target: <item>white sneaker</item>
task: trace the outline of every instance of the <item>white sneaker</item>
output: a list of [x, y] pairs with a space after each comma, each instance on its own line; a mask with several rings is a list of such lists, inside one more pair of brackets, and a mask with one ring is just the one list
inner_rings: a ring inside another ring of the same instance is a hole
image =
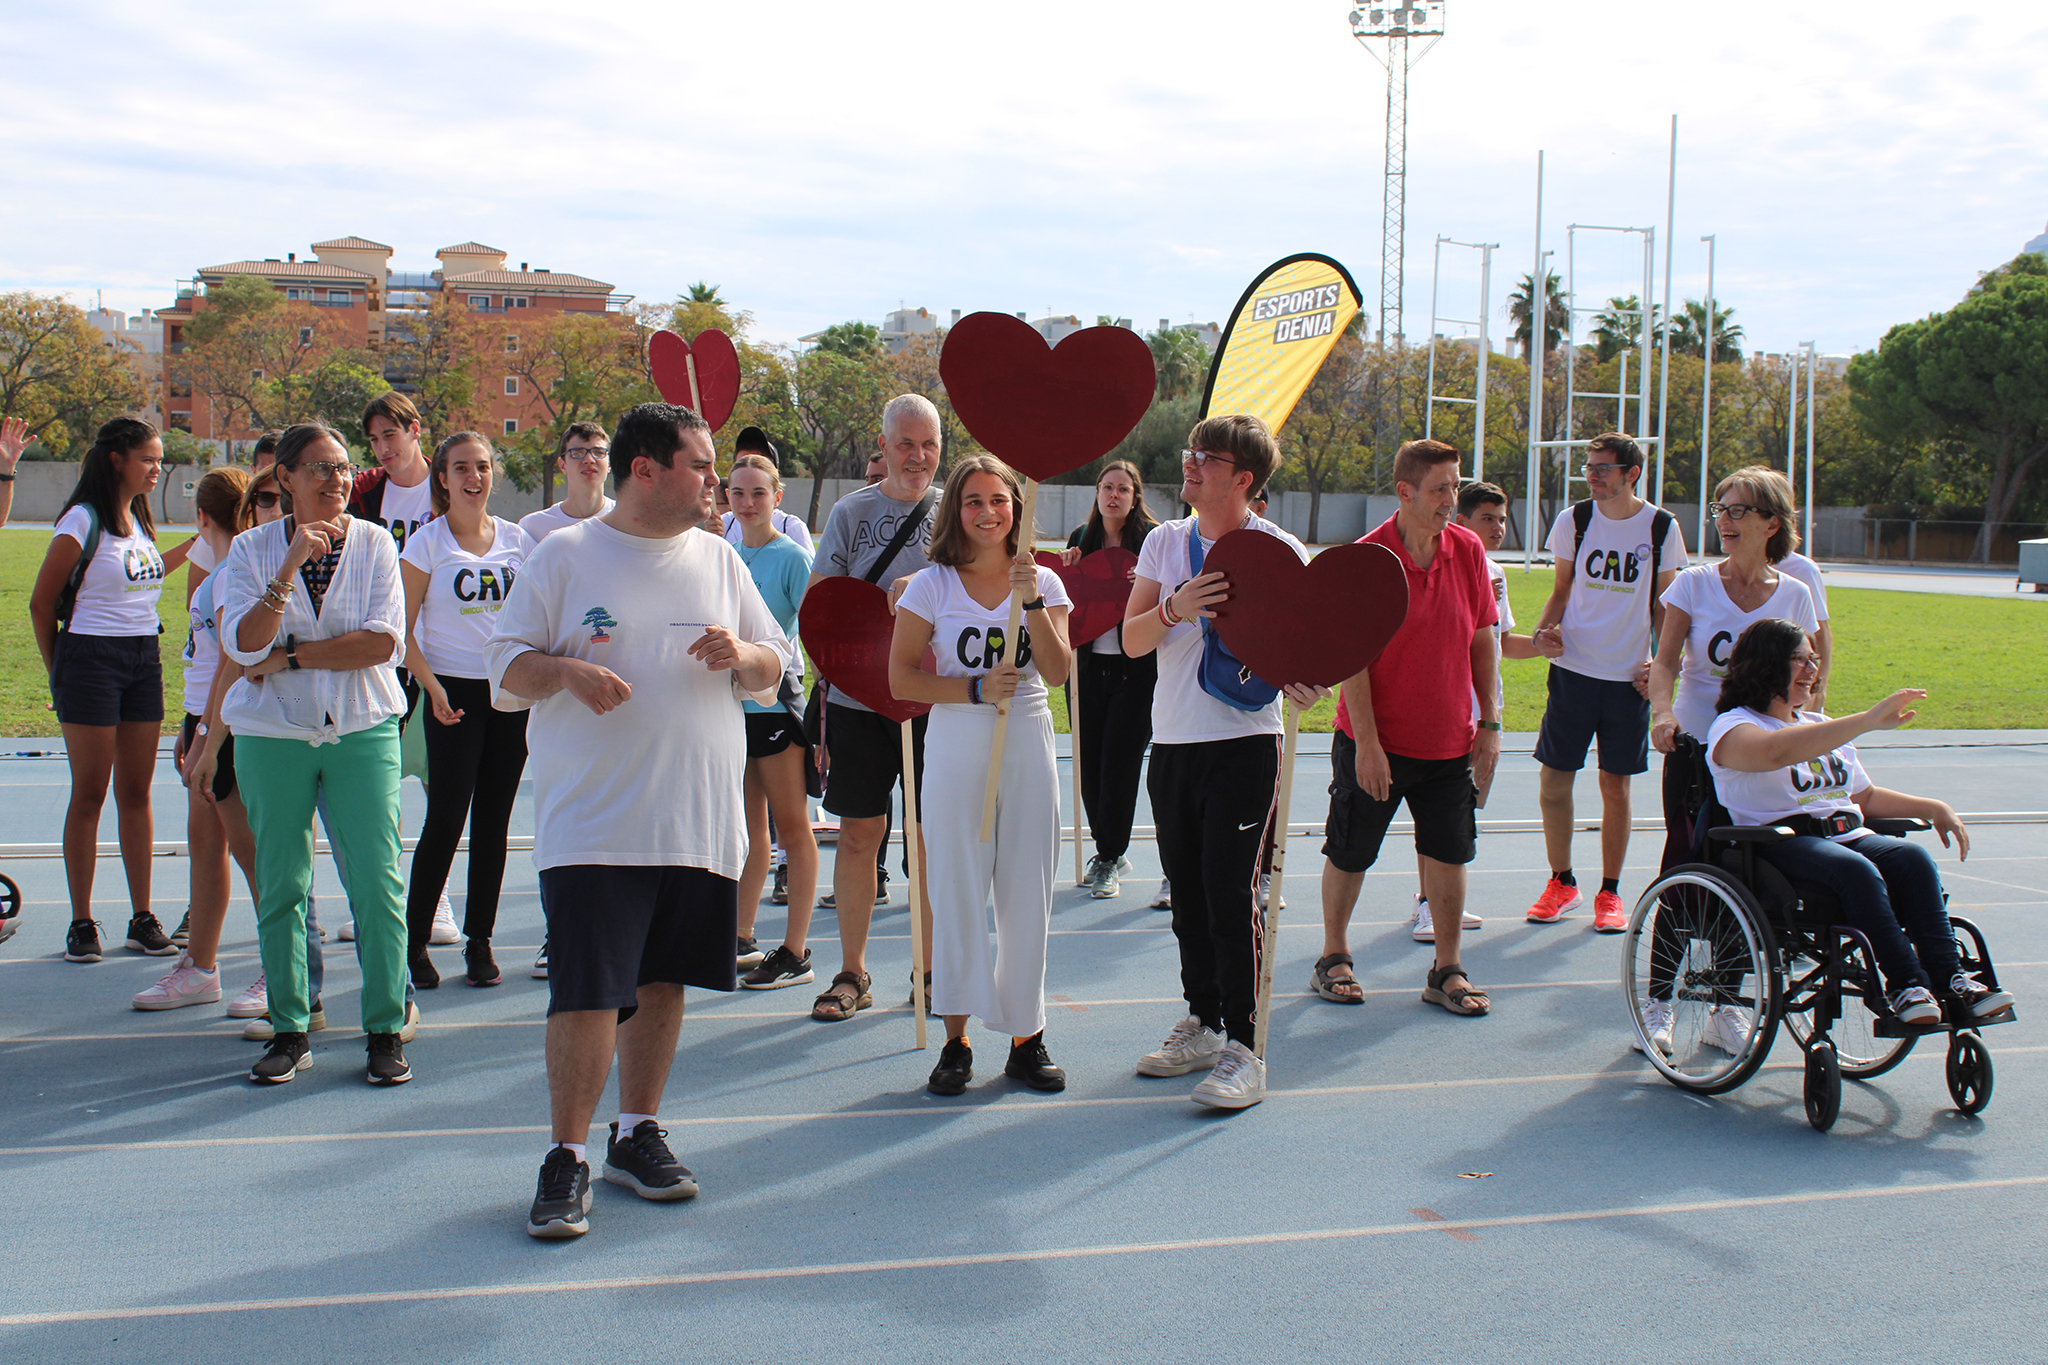
[[414, 1040], [421, 1017], [417, 1004], [411, 1001], [406, 1002], [404, 1021], [398, 1035], [401, 1043], [409, 1043]]
[[1158, 890], [1148, 904], [1148, 908], [1159, 910], [1171, 910], [1171, 886], [1169, 880], [1162, 880]]
[[[1261, 873], [1258, 882], [1258, 904], [1261, 908], [1266, 904], [1271, 880], [1271, 873]], [[1287, 905], [1283, 892], [1274, 900], [1275, 909], [1285, 909]]]
[[356, 935], [354, 922], [352, 918], [342, 922], [336, 934], [337, 940], [341, 942], [350, 942], [355, 941]]
[[218, 1002], [221, 996], [218, 968], [205, 972], [194, 965], [190, 955], [181, 956], [175, 969], [156, 983], [133, 997], [133, 1007], [138, 1010], [166, 1010], [194, 1004]]
[[463, 941], [463, 937], [456, 926], [451, 905], [444, 891], [435, 909], [428, 942], [434, 945], [453, 945]]
[[1423, 896], [1418, 894], [1414, 896], [1415, 907], [1412, 919], [1411, 937], [1418, 942], [1433, 943], [1436, 938], [1429, 904]]
[[260, 973], [255, 982], [234, 998], [227, 1008], [227, 1017], [244, 1019], [262, 1017], [267, 1011], [267, 989], [265, 977]]
[[[1673, 1045], [1672, 1030], [1673, 1006], [1671, 1001], [1648, 997], [1643, 1001], [1641, 1015], [1643, 1024], [1653, 1046], [1666, 1055], [1670, 1054]], [[1638, 1052], [1644, 1050], [1639, 1038], [1631, 1038], [1631, 1047]]]
[[[251, 1041], [272, 1041], [277, 1033], [273, 1023], [267, 1014], [250, 1020], [243, 1030], [242, 1038]], [[327, 1025], [323, 1007], [317, 1001], [312, 1007], [309, 1014], [308, 1032], [323, 1031]]]
[[1909, 1027], [1935, 1027], [1942, 1023], [1942, 1011], [1931, 992], [1926, 987], [1912, 986], [1899, 991], [1891, 1000], [1891, 1008], [1901, 1023]]
[[1950, 993], [1966, 1008], [1973, 1019], [1981, 1019], [1997, 1013], [2015, 1004], [2015, 997], [2007, 991], [1985, 987], [1972, 973], [1957, 971], [1950, 980]]
[[1752, 1011], [1742, 1007], [1730, 1005], [1719, 1005], [1712, 1009], [1701, 1034], [1701, 1040], [1733, 1056], [1739, 1056], [1747, 1046], [1754, 1025]]
[[1266, 1070], [1264, 1062], [1241, 1043], [1230, 1041], [1223, 1046], [1209, 1077], [1195, 1087], [1191, 1097], [1199, 1103], [1222, 1109], [1241, 1109], [1260, 1103], [1266, 1096]]
[[1158, 1050], [1142, 1057], [1137, 1064], [1137, 1074], [1165, 1077], [1182, 1075], [1213, 1066], [1224, 1044], [1223, 1034], [1204, 1027], [1198, 1017], [1190, 1015], [1176, 1024]]

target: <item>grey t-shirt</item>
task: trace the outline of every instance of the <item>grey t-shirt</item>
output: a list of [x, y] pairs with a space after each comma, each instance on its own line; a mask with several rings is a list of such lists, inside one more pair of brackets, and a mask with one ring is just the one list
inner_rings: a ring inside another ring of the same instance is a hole
[[[866, 577], [895, 537], [902, 519], [915, 511], [919, 501], [900, 501], [884, 494], [878, 484], [848, 494], [834, 505], [817, 543], [812, 571], [823, 576]], [[896, 579], [927, 569], [933, 518], [929, 513], [882, 573], [878, 585], [886, 590]], [[871, 709], [834, 689], [828, 695], [832, 703], [863, 711]]]

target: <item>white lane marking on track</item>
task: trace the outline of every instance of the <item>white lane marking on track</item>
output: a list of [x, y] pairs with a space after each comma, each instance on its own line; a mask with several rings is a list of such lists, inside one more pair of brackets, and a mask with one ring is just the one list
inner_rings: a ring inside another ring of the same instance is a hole
[[810, 1265], [753, 1268], [669, 1275], [400, 1290], [228, 1302], [154, 1305], [0, 1315], [0, 1327], [49, 1325], [182, 1316], [264, 1312], [569, 1293], [584, 1293], [892, 1273], [1013, 1264], [1041, 1263], [1351, 1240], [1402, 1235], [1472, 1234], [1479, 1229], [1500, 1229], [1641, 1218], [1670, 1218], [1684, 1215], [2048, 1186], [2048, 1174], [1965, 1181], [1657, 1204], [1481, 1218], [1396, 1223], [1220, 1237]]
[[[538, 1135], [549, 1131], [542, 1125], [130, 1141], [115, 1143], [50, 1144], [0, 1149], [0, 1158], [141, 1151], [256, 1147], [471, 1136]], [[1274, 1090], [1269, 1096], [1302, 1099], [1340, 1098], [1363, 1095], [1527, 1085], [1618, 1082], [1662, 1093], [1658, 1075], [1646, 1066], [1636, 1070], [1373, 1083]], [[934, 1105], [807, 1113], [726, 1115], [662, 1119], [670, 1129], [845, 1121], [849, 1119], [920, 1117], [1008, 1116], [1009, 1110], [999, 1105], [968, 1108]], [[1029, 1102], [1030, 1110], [1134, 1107], [1192, 1103], [1180, 1092], [1153, 1096], [1139, 1095]], [[1756, 1074], [1791, 1074], [1803, 1071], [1803, 1061], [1769, 1062]], [[2048, 1052], [2048, 1045], [1999, 1049], [2000, 1056]], [[1905, 1059], [1908, 1065], [1940, 1060], [1941, 1054], [1925, 1050]]]

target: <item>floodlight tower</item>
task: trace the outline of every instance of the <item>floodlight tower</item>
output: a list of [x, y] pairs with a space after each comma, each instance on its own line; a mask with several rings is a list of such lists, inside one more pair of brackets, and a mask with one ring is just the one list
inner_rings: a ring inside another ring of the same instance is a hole
[[[1381, 298], [1378, 320], [1383, 344], [1400, 346], [1402, 337], [1407, 84], [1410, 66], [1423, 58], [1443, 37], [1445, 0], [1400, 0], [1387, 4], [1364, 4], [1350, 10], [1349, 19], [1354, 38], [1387, 70], [1383, 204]], [[1424, 36], [1431, 40], [1421, 51], [1410, 55], [1409, 40]], [[1384, 57], [1375, 47], [1384, 39]]]

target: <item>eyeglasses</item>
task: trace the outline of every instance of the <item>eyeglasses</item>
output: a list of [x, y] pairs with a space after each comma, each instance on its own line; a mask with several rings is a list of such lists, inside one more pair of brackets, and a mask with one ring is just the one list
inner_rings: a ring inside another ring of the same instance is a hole
[[1589, 463], [1583, 467], [1582, 474], [1588, 478], [1597, 478], [1604, 479], [1613, 475], [1620, 470], [1630, 466], [1609, 463], [1595, 464]]
[[252, 500], [255, 506], [266, 510], [277, 506], [280, 500], [280, 494], [273, 491], [263, 491], [252, 494]]
[[1709, 515], [1719, 518], [1725, 516], [1730, 522], [1739, 522], [1752, 512], [1759, 511], [1754, 506], [1737, 503], [1725, 503], [1715, 502], [1708, 505], [1707, 510]]
[[317, 461], [307, 461], [293, 468], [304, 469], [311, 472], [321, 479], [344, 479], [352, 476], [356, 468], [350, 462]]
[[1817, 656], [1810, 653], [1802, 653], [1792, 656], [1791, 665], [1795, 672], [1806, 671], [1819, 672], [1822, 663]]
[[571, 448], [564, 451], [563, 458], [590, 463], [600, 463], [608, 461], [608, 448], [600, 445], [591, 447]]
[[1234, 467], [1238, 467], [1238, 462], [1227, 456], [1212, 452], [1188, 449], [1181, 451], [1181, 460], [1184, 466], [1200, 469], [1213, 461]]

